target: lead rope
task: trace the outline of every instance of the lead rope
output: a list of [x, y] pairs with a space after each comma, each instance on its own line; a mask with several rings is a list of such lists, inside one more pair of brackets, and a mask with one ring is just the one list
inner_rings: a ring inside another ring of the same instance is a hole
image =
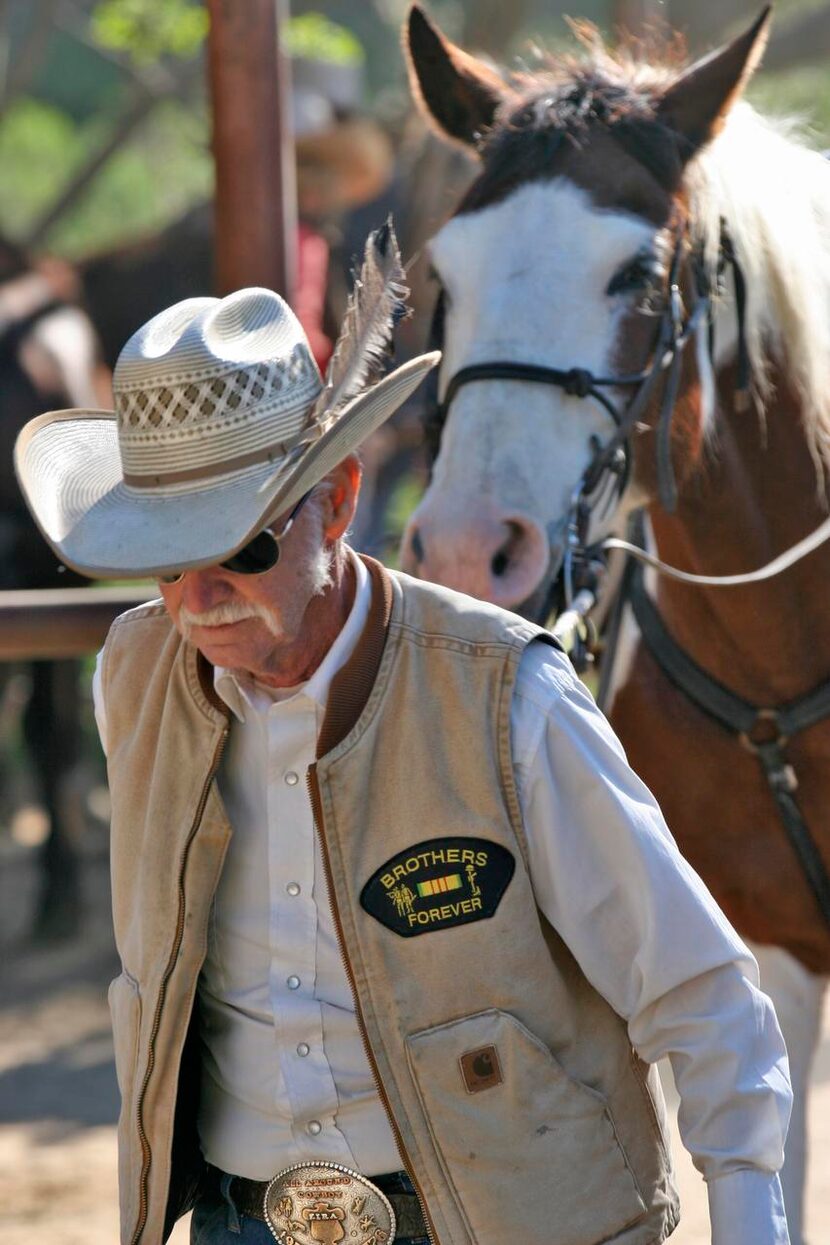
[[622, 538], [610, 537], [603, 540], [599, 547], [604, 550], [618, 549], [668, 577], [684, 583], [710, 587], [726, 587], [747, 585], [762, 582], [784, 572], [825, 543], [830, 539], [830, 516], [810, 534], [760, 568], [746, 573], [719, 576], [697, 574], [685, 571], [664, 562], [656, 556]]

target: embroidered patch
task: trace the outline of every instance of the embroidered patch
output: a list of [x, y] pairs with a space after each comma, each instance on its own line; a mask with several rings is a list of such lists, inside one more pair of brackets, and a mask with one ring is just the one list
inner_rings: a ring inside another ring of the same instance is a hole
[[492, 1045], [465, 1053], [459, 1058], [463, 1080], [468, 1093], [477, 1093], [503, 1083], [503, 1077], [496, 1047]]
[[514, 873], [515, 863], [513, 855], [501, 845], [478, 838], [453, 837], [425, 841], [399, 853], [383, 865], [364, 886], [360, 898], [362, 907], [386, 927], [405, 938], [493, 917]]

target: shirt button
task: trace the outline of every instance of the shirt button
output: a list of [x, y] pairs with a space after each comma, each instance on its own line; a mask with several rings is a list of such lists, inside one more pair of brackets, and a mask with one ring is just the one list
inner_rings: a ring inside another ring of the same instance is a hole
[[290, 786], [295, 786], [299, 782], [299, 778], [297, 773], [293, 771], [289, 771], [285, 776], [285, 783]]
[[290, 896], [295, 897], [299, 895], [301, 891], [300, 885], [296, 882], [289, 882], [286, 887], [287, 892]]
[[301, 1058], [307, 1057], [310, 1053], [310, 1048], [308, 1044], [303, 1042], [297, 1046], [297, 1053]]
[[287, 978], [287, 985], [290, 990], [295, 990], [299, 988], [301, 984], [301, 981], [299, 977], [295, 975], [292, 975]]
[[307, 1129], [308, 1133], [314, 1136], [316, 1136], [320, 1134], [322, 1130], [322, 1125], [318, 1120], [313, 1120], [308, 1123]]

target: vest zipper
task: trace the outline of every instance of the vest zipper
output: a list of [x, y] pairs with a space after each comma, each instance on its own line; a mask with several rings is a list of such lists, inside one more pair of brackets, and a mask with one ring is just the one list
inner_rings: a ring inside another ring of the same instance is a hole
[[130, 1244], [137, 1245], [146, 1225], [148, 1206], [147, 1184], [151, 1161], [151, 1152], [142, 1117], [143, 1102], [154, 1069], [155, 1059], [154, 1044], [157, 1037], [168, 984], [178, 958], [185, 922], [184, 872], [189, 848], [201, 822], [212, 781], [217, 771], [229, 733], [227, 725], [223, 731], [213, 756], [208, 774], [202, 790], [194, 819], [180, 857], [178, 879], [179, 900], [176, 929], [171, 954], [162, 979], [151, 1028], [148, 1061], [138, 1098], [136, 1122], [142, 1149], [142, 1163], [139, 1194], [139, 1216]]
[[326, 886], [340, 952], [351, 990], [355, 1007], [355, 1014], [359, 1031], [380, 1100], [385, 1110], [401, 1156], [417, 1196], [430, 1242], [434, 1245], [440, 1245], [421, 1189], [412, 1169], [412, 1165], [381, 1078], [369, 1039], [359, 999], [353, 971], [346, 949], [344, 936], [335, 894], [330, 859], [323, 829], [322, 803], [315, 763], [308, 767], [306, 778], [314, 822], [320, 842], [326, 881]]

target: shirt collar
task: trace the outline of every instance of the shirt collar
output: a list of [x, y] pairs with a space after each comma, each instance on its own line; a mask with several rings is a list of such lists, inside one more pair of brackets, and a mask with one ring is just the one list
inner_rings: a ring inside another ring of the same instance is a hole
[[309, 679], [275, 698], [266, 686], [218, 665], [214, 669], [214, 687], [218, 695], [240, 722], [246, 721], [246, 709], [251, 708], [255, 699], [260, 699], [263, 695], [277, 703], [285, 703], [300, 696], [310, 699], [321, 711], [325, 709], [332, 680], [350, 658], [367, 621], [371, 598], [371, 584], [368, 573], [361, 559], [349, 550], [351, 563], [356, 575], [355, 597], [347, 619], [321, 663]]

